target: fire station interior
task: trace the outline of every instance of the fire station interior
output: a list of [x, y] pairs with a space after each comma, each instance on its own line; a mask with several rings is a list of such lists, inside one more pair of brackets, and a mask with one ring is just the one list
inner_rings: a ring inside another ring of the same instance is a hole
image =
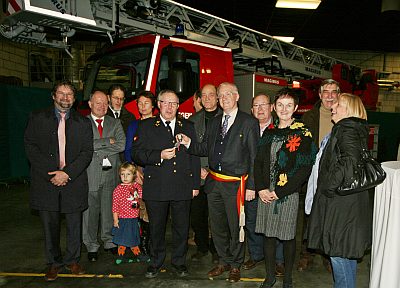
[[[145, 274], [148, 263], [135, 260], [117, 265], [116, 256], [100, 248], [97, 262], [88, 261], [86, 248], [82, 245], [81, 263], [87, 273], [75, 276], [63, 269], [54, 283], [45, 281], [46, 266], [44, 252], [44, 235], [38, 212], [29, 208], [29, 164], [24, 150], [23, 135], [30, 112], [52, 105], [51, 88], [58, 80], [69, 79], [77, 88], [75, 108], [85, 116], [90, 113], [87, 102], [94, 87], [105, 90], [112, 84], [121, 84], [128, 88], [124, 107], [138, 118], [136, 94], [145, 88], [157, 94], [161, 89], [173, 89], [180, 98], [180, 115], [186, 118], [194, 113], [192, 95], [201, 85], [229, 81], [237, 83], [240, 95], [239, 107], [250, 114], [252, 97], [260, 93], [274, 94], [283, 87], [296, 89], [300, 99], [298, 118], [315, 104], [322, 79], [330, 78], [337, 79], [345, 91], [359, 95], [367, 108], [370, 129], [368, 145], [372, 155], [380, 162], [400, 160], [400, 6], [397, 0], [364, 1], [330, 0], [317, 1], [315, 9], [279, 8], [276, 0], [259, 1], [163, 0], [44, 1], [38, 0], [6, 0], [0, 2], [0, 95], [2, 102], [0, 110], [0, 225], [2, 232], [0, 244], [0, 287], [180, 287], [260, 287], [265, 277], [265, 266], [262, 261], [250, 270], [241, 269], [241, 280], [236, 283], [229, 283], [225, 274], [209, 281], [206, 273], [214, 267], [211, 252], [197, 262], [190, 258], [196, 251], [191, 228], [188, 241], [187, 266], [190, 276], [178, 278], [170, 265], [172, 233], [169, 220], [167, 232], [167, 257], [161, 273], [155, 279], [146, 279]], [[317, 253], [306, 271], [296, 270], [302, 244], [305, 194], [300, 193], [293, 286], [297, 288], [324, 288], [333, 286], [333, 276], [323, 263], [323, 257]], [[371, 250], [367, 250], [365, 256], [358, 260], [356, 287], [365, 288], [370, 287], [371, 265]], [[293, 43], [282, 42], [272, 36], [294, 36]], [[63, 218], [61, 232], [62, 250], [65, 246], [65, 221]], [[375, 199], [374, 190], [370, 190], [371, 210]], [[282, 287], [282, 277], [277, 277], [276, 287]], [[246, 245], [245, 260], [250, 257]]]

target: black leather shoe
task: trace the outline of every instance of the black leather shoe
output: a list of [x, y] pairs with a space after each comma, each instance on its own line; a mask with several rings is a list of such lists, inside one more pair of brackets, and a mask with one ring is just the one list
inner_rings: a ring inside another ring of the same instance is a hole
[[153, 278], [157, 277], [160, 270], [159, 268], [152, 266], [148, 266], [147, 270], [145, 274], [145, 277], [148, 278]]
[[98, 259], [98, 253], [96, 252], [88, 252], [88, 260], [91, 262], [96, 262]]
[[117, 255], [118, 253], [118, 247], [114, 247], [112, 248], [108, 248], [106, 249], [105, 247], [104, 251], [106, 252], [109, 252], [113, 254], [113, 255]]
[[267, 280], [266, 278], [259, 288], [271, 288], [275, 285], [276, 281], [276, 280], [275, 278], [272, 282]]
[[172, 264], [172, 266], [176, 273], [178, 277], [185, 277], [189, 275], [189, 273], [187, 267], [184, 265], [176, 265]]

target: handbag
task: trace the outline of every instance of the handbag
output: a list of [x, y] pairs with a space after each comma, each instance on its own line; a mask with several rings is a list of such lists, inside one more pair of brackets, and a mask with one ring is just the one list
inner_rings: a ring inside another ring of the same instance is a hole
[[386, 179], [386, 174], [382, 167], [380, 163], [375, 160], [367, 149], [363, 148], [361, 152], [361, 157], [360, 161], [355, 168], [352, 178], [351, 176], [347, 181], [346, 178], [340, 187], [339, 187], [337, 191], [339, 195], [346, 195], [356, 193], [370, 189], [382, 183]]

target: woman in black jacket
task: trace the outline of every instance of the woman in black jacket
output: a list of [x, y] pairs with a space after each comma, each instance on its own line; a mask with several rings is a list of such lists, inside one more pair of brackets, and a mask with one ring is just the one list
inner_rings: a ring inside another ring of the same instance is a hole
[[293, 115], [298, 106], [298, 98], [292, 89], [285, 88], [279, 91], [275, 98], [274, 107], [277, 117], [274, 127], [265, 131], [260, 144], [254, 164], [254, 175], [255, 187], [261, 201], [258, 201], [256, 226], [255, 232], [264, 234], [264, 251], [266, 270], [266, 279], [260, 287], [265, 288], [272, 288], [276, 282], [275, 275], [276, 240], [278, 239], [283, 242], [285, 269], [283, 288], [292, 288], [292, 271], [295, 258], [296, 243], [295, 239], [299, 201], [299, 192], [303, 183], [307, 180], [313, 164], [317, 148], [312, 139], [312, 135], [304, 123], [294, 119]]
[[362, 149], [367, 148], [368, 128], [366, 111], [359, 97], [351, 94], [344, 93], [340, 95], [336, 104], [332, 106], [332, 120], [335, 124], [332, 130], [330, 138], [322, 154], [318, 171], [317, 186], [308, 226], [308, 247], [320, 250], [330, 256], [333, 270], [335, 288], [355, 288], [357, 259], [362, 257], [366, 249], [371, 247], [371, 210], [369, 206], [369, 198], [368, 191], [353, 194], [349, 192], [345, 194], [338, 191], [338, 187], [347, 179], [351, 177], [360, 159]]

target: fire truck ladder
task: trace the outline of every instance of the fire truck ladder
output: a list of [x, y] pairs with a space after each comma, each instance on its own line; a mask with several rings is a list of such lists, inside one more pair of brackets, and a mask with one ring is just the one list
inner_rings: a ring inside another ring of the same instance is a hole
[[[169, 36], [175, 35], [176, 24], [183, 24], [185, 28], [185, 35], [188, 39], [221, 46], [228, 46], [233, 49], [235, 69], [251, 71], [264, 68], [268, 74], [282, 74], [296, 78], [295, 76], [331, 78], [331, 71], [334, 64], [343, 63], [351, 66], [353, 65], [305, 48], [300, 46], [278, 40], [269, 35], [254, 30], [215, 16], [169, 0], [162, 0], [158, 6], [152, 4], [151, 0], [144, 1], [124, 1], [125, 3], [119, 3], [119, 23], [115, 26], [119, 26], [122, 37], [128, 37], [151, 32]], [[111, 15], [107, 10], [107, 6], [95, 1], [95, 19], [110, 23]], [[132, 2], [137, 3], [132, 6]]]
[[[65, 1], [65, 6], [60, 6], [61, 1], [23, 0], [8, 0], [8, 11], [2, 16], [0, 30], [2, 35], [12, 40], [24, 43], [43, 45], [67, 49], [67, 38], [72, 36], [75, 29], [82, 29], [97, 33], [107, 33], [112, 41], [111, 32], [126, 38], [150, 32], [168, 36], [175, 35], [176, 24], [183, 24], [185, 28], [185, 35], [188, 39], [232, 48], [235, 69], [254, 71], [258, 69], [263, 69], [269, 74], [279, 74], [296, 78], [296, 76], [330, 78], [333, 65], [339, 63], [350, 64], [308, 49], [276, 39], [271, 36], [169, 0], [77, 0]], [[45, 27], [59, 28], [64, 41], [47, 40]], [[11, 3], [20, 5], [19, 11], [11, 11]]]

